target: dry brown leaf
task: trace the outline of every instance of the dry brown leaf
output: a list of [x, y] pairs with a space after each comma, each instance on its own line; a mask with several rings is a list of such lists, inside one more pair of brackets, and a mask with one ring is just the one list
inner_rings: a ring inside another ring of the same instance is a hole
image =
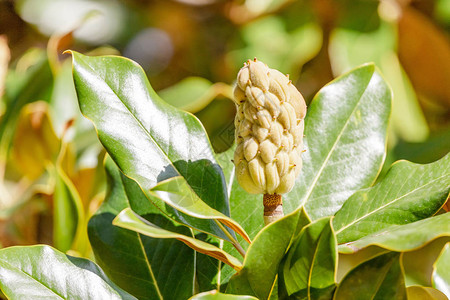
[[402, 64], [417, 92], [450, 108], [450, 42], [447, 36], [425, 16], [418, 11], [410, 7], [406, 7], [403, 12], [398, 24], [398, 52], [400, 60]]
[[46, 165], [55, 160], [60, 148], [60, 142], [54, 131], [48, 112], [48, 105], [44, 102], [35, 102], [24, 107], [21, 111], [13, 143], [12, 156], [15, 164], [23, 175], [32, 180], [36, 179], [44, 172]]

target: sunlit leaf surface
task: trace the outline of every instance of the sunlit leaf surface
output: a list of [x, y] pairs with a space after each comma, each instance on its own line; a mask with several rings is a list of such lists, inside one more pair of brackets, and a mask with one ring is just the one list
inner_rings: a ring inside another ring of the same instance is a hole
[[441, 215], [429, 218], [404, 225], [392, 225], [385, 229], [375, 233], [367, 235], [353, 242], [346, 243], [339, 246], [339, 252], [344, 253], [352, 253], [369, 246], [374, 245], [394, 251], [409, 251], [420, 247], [437, 238], [445, 236], [450, 236], [450, 214], [446, 213]]
[[137, 299], [125, 292], [108, 279], [100, 268], [92, 262], [86, 259], [69, 256], [62, 253], [48, 246], [39, 246], [17, 247], [12, 247], [0, 250], [0, 286], [5, 295], [11, 299], [113, 299]]
[[305, 203], [306, 212], [314, 220], [324, 216], [331, 216], [340, 208], [345, 200], [357, 190], [369, 186], [375, 179], [383, 162], [385, 154], [386, 133], [391, 103], [391, 91], [373, 64], [368, 64], [355, 69], [348, 73], [343, 75], [321, 89], [310, 104], [305, 121], [305, 153], [303, 153], [303, 167], [293, 190], [285, 195], [284, 206], [287, 212], [291, 211], [300, 205]]
[[145, 189], [151, 189], [160, 181], [177, 176], [183, 176], [193, 190], [206, 204], [229, 216], [229, 208], [224, 177], [220, 168], [216, 162], [210, 145], [202, 125], [193, 115], [174, 108], [159, 98], [150, 85], [142, 69], [135, 63], [128, 59], [112, 56], [90, 57], [73, 52], [73, 76], [82, 113], [94, 123], [100, 140], [120, 169], [128, 176], [134, 179]]
[[120, 227], [135, 231], [154, 238], [158, 238], [177, 239], [199, 252], [206, 254], [222, 261], [230, 265], [237, 270], [241, 270], [242, 266], [241, 262], [236, 258], [230, 255], [221, 249], [215, 246], [192, 237], [169, 231], [150, 223], [136, 214], [130, 209], [126, 208], [113, 220], [113, 224]]
[[333, 221], [339, 243], [350, 242], [394, 225], [408, 224], [431, 216], [438, 212], [447, 199], [450, 191], [450, 154], [438, 161], [425, 165], [414, 164], [406, 161], [401, 161], [393, 165], [383, 180], [373, 187], [358, 192], [348, 199]]
[[195, 272], [194, 260], [195, 252], [184, 244], [174, 239], [161, 239], [151, 238], [129, 230], [112, 225], [113, 219], [125, 208], [132, 208], [138, 213], [159, 226], [183, 234], [191, 234], [186, 226], [177, 226], [163, 215], [145, 196], [138, 185], [132, 180], [123, 175], [109, 156], [105, 161], [105, 167], [108, 184], [105, 201], [89, 222], [88, 227], [89, 237], [95, 256], [96, 260], [106, 273], [114, 282], [127, 291], [140, 299], [159, 299], [170, 295], [174, 297], [185, 298], [192, 296]]

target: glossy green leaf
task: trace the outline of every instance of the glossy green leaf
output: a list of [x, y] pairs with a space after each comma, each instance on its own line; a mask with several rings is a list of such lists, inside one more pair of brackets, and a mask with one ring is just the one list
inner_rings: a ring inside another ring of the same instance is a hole
[[439, 257], [436, 261], [433, 267], [432, 279], [433, 287], [443, 292], [446, 296], [450, 298], [450, 241], [444, 247]]
[[0, 250], [0, 286], [4, 294], [11, 299], [125, 299], [137, 299], [132, 296], [121, 289], [108, 279], [101, 269], [94, 263], [86, 259], [69, 256], [62, 253], [48, 246], [39, 246], [17, 247], [11, 247]]
[[297, 239], [294, 241], [280, 267], [280, 271], [279, 282], [282, 282], [288, 296], [300, 299], [327, 299], [331, 297], [336, 285], [335, 280], [337, 265], [337, 243], [329, 217], [325, 217], [305, 226], [300, 233]]
[[241, 270], [242, 266], [241, 262], [236, 258], [230, 255], [221, 249], [217, 247], [197, 239], [161, 228], [151, 223], [140, 217], [129, 208], [125, 208], [113, 221], [114, 225], [134, 231], [154, 238], [169, 239], [177, 239], [199, 252], [211, 256], [228, 264], [237, 270]]
[[429, 287], [417, 286], [410, 286], [406, 288], [407, 295], [407, 299], [410, 300], [448, 300], [448, 298], [443, 293], [438, 290]]
[[161, 98], [173, 106], [192, 113], [196, 113], [204, 108], [216, 98], [220, 94], [224, 94], [227, 96], [231, 97], [232, 90], [231, 86], [220, 83], [213, 84], [207, 79], [200, 77], [188, 77], [165, 89], [158, 92]]
[[203, 201], [216, 210], [228, 216], [229, 210], [226, 187], [222, 171], [216, 162], [209, 141], [201, 124], [193, 115], [174, 108], [159, 98], [150, 85], [142, 69], [136, 63], [124, 58], [111, 56], [89, 57], [73, 52], [73, 76], [82, 113], [94, 123], [100, 140], [115, 162], [124, 173], [138, 182], [146, 190], [153, 188], [159, 181], [182, 175], [194, 191]]
[[139, 214], [161, 227], [183, 234], [190, 234], [189, 229], [184, 226], [177, 226], [168, 219], [145, 197], [137, 183], [123, 175], [109, 156], [105, 161], [105, 167], [108, 183], [106, 196], [105, 200], [99, 209], [89, 222], [88, 227], [89, 237], [95, 256], [96, 260], [110, 278], [123, 289], [140, 299], [158, 299], [174, 297], [181, 299], [185, 299], [193, 295], [195, 270], [195, 252], [184, 244], [174, 239], [155, 239], [113, 225], [112, 221], [122, 209], [131, 207]]
[[[231, 228], [242, 236], [246, 241], [250, 243], [250, 240], [245, 231], [236, 221], [213, 209], [200, 199], [189, 187], [185, 180], [181, 177], [173, 177], [160, 183], [150, 190], [150, 194], [154, 195], [166, 203], [180, 212], [187, 214], [195, 218], [204, 219], [217, 220]], [[216, 233], [217, 236], [223, 236], [224, 229], [221, 231]], [[191, 223], [197, 221], [193, 219]], [[231, 240], [225, 236], [226, 240]], [[152, 196], [151, 199], [155, 199]]]
[[405, 161], [398, 162], [393, 165], [383, 180], [373, 187], [358, 192], [351, 196], [334, 218], [333, 223], [339, 243], [350, 242], [394, 225], [408, 224], [431, 216], [438, 212], [447, 199], [450, 191], [450, 154], [440, 160], [430, 164], [424, 165], [415, 164]]
[[287, 213], [304, 204], [309, 216], [314, 220], [324, 216], [331, 216], [341, 207], [345, 200], [357, 190], [369, 186], [374, 182], [383, 162], [385, 154], [386, 133], [391, 103], [391, 91], [373, 64], [368, 64], [355, 69], [348, 73], [343, 75], [321, 89], [311, 102], [305, 121], [305, 147], [306, 151], [303, 155], [303, 167], [293, 190], [285, 196], [284, 206]]
[[339, 252], [344, 253], [351, 253], [356, 252], [366, 247], [373, 245], [394, 251], [400, 252], [413, 250], [421, 247], [435, 239], [444, 236], [450, 236], [450, 214], [444, 214], [411, 223], [404, 225], [394, 225], [389, 227], [384, 230], [363, 237], [353, 242], [346, 243], [339, 246]]
[[235, 295], [221, 293], [216, 290], [212, 290], [214, 291], [203, 292], [205, 293], [198, 294], [188, 299], [191, 300], [249, 300], [254, 299], [256, 300], [257, 298], [251, 296]]
[[[159, 214], [161, 213], [178, 224], [183, 224], [191, 228], [231, 242], [230, 236], [225, 233], [220, 223], [216, 222], [210, 222], [210, 220], [226, 219], [225, 216], [205, 205], [187, 186], [180, 178], [175, 178], [162, 182], [155, 187], [158, 191], [158, 194], [151, 192], [142, 190], [136, 182], [121, 174], [122, 182], [126, 193], [130, 199], [130, 207], [137, 212], [141, 216], [146, 213], [150, 202], [151, 212], [156, 208]], [[204, 212], [210, 213], [211, 219], [206, 219], [207, 215], [200, 218], [182, 213], [188, 210], [183, 206], [190, 206], [190, 212], [195, 212], [199, 215]], [[166, 201], [181, 208], [183, 212], [171, 206], [166, 204]], [[182, 184], [177, 185], [178, 181]], [[164, 197], [164, 201], [160, 196]], [[238, 224], [236, 226], [240, 228]]]
[[[122, 179], [125, 190], [128, 195], [133, 195], [130, 204], [131, 208], [137, 205], [140, 205], [145, 202], [149, 202], [153, 204], [159, 211], [161, 213], [176, 223], [183, 224], [191, 228], [231, 242], [231, 239], [227, 236], [217, 220], [214, 223], [209, 220], [185, 214], [184, 213], [169, 205], [156, 194], [141, 190], [139, 186], [136, 186], [136, 183], [128, 178], [124, 175], [122, 175]], [[188, 205], [194, 203], [188, 199], [192, 200], [190, 191], [185, 189], [187, 185], [183, 184], [181, 190], [173, 190], [176, 186], [172, 186], [170, 191], [165, 195], [163, 195], [165, 200], [169, 200], [172, 204], [175, 198], [177, 204], [184, 204]], [[186, 192], [188, 196], [185, 200], [183, 196], [184, 195], [179, 192]], [[162, 182], [163, 186], [168, 182]], [[198, 206], [203, 206], [204, 202]], [[198, 201], [196, 196], [194, 199]], [[149, 203], [145, 203], [146, 207]]]
[[333, 300], [368, 299], [378, 300], [393, 299], [406, 299], [406, 289], [399, 258], [400, 254], [393, 252], [381, 255], [361, 264], [348, 273], [339, 285], [336, 291]]
[[260, 299], [268, 299], [273, 288], [278, 271], [279, 264], [295, 237], [305, 225], [310, 222], [302, 207], [281, 219], [268, 225], [258, 233], [248, 250], [244, 260], [243, 269], [234, 275], [230, 280], [227, 287], [227, 293], [236, 294], [252, 295]]

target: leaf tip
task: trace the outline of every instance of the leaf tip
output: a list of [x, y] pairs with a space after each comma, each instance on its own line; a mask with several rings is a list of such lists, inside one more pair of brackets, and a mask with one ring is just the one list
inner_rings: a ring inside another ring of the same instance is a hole
[[369, 71], [373, 73], [375, 72], [377, 68], [375, 63], [373, 62], [368, 62], [363, 64], [359, 67], [363, 69], [367, 69]]

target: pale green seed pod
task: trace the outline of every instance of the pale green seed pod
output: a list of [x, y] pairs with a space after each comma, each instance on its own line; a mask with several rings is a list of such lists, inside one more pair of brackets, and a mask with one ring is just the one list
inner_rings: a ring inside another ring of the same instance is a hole
[[237, 84], [234, 90], [234, 95], [237, 106], [237, 112], [235, 120], [236, 130], [236, 141], [237, 147], [235, 152], [234, 161], [236, 168], [236, 175], [239, 183], [247, 192], [255, 194], [281, 195], [291, 190], [300, 171], [302, 163], [304, 119], [306, 112], [306, 105], [303, 97], [287, 77], [275, 69], [271, 69], [263, 63], [254, 59], [253, 61], [249, 60], [239, 72], [237, 78]]

